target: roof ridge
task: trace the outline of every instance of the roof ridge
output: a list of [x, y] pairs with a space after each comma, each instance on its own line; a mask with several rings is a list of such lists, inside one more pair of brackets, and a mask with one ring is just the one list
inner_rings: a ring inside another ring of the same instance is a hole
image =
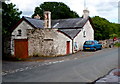
[[23, 16], [23, 18], [35, 19], [36, 20], [42, 20], [40, 19], [34, 18]]
[[[68, 18], [66, 19], [55, 19], [51, 21], [59, 20], [63, 20], [72, 19], [79, 19], [77, 18]], [[78, 17], [81, 18], [83, 17]]]

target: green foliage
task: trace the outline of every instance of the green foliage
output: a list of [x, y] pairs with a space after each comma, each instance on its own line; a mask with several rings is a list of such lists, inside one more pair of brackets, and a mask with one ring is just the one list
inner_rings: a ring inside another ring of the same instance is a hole
[[112, 23], [111, 23], [107, 20], [104, 18], [98, 17], [100, 16], [96, 16], [92, 18], [93, 23], [95, 27], [95, 39], [98, 40], [102, 40], [111, 38], [116, 37], [120, 37], [120, 24]]
[[120, 43], [115, 43], [116, 48], [117, 47], [120, 47]]
[[112, 40], [114, 37], [118, 37], [118, 35], [114, 33], [109, 35]]
[[19, 9], [15, 8], [16, 5], [12, 4], [13, 3], [7, 4], [4, 2], [2, 2], [2, 34], [5, 35], [5, 36], [10, 34], [10, 30], [12, 30], [9, 28], [14, 27], [12, 26], [16, 24], [16, 21], [17, 23], [20, 18], [21, 13], [22, 14], [21, 10], [19, 13]]
[[110, 26], [110, 36], [111, 38], [116, 37], [120, 37], [120, 24], [111, 23]]
[[34, 14], [31, 16], [33, 17], [38, 14], [39, 16], [40, 14], [41, 19], [45, 18], [43, 16], [43, 12], [46, 11], [50, 11], [52, 13], [51, 18], [54, 19], [60, 19], [71, 18], [75, 18], [80, 16], [75, 12], [71, 10], [70, 9], [67, 5], [61, 2], [44, 2], [44, 3], [40, 5], [40, 6], [35, 8]]

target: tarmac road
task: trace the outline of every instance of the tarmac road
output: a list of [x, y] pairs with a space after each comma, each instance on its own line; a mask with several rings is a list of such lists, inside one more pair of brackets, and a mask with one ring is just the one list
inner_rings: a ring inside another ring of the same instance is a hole
[[[83, 58], [70, 59], [62, 62], [50, 63], [42, 66], [38, 66], [31, 69], [21, 71], [21, 72], [12, 73], [5, 75], [3, 75], [3, 82], [92, 82], [100, 77], [101, 77], [108, 73], [111, 69], [119, 67], [118, 66], [118, 48], [113, 48], [115, 49], [112, 49], [104, 51], [104, 49], [96, 52], [99, 54], [92, 54], [92, 56], [90, 56]], [[79, 54], [75, 54], [76, 56], [77, 58]]]

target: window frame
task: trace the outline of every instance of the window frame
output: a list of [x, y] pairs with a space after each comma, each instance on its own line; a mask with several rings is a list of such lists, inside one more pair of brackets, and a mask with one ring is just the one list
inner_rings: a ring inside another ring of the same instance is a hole
[[20, 29], [16, 32], [18, 32], [17, 36], [22, 36], [22, 30]]

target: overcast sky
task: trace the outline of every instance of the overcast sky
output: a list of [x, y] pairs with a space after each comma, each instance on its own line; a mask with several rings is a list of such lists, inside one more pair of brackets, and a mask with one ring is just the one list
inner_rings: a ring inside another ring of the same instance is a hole
[[[118, 3], [120, 0], [86, 0], [86, 6], [90, 12], [90, 17], [97, 16], [99, 16], [105, 18], [111, 22], [115, 22], [118, 23]], [[22, 15], [20, 16], [24, 16], [31, 17], [34, 12], [35, 7], [39, 6], [41, 3], [46, 2], [54, 2], [52, 1], [57, 2], [62, 2], [69, 6], [71, 10], [76, 11], [74, 12], [78, 12], [76, 13], [80, 15], [78, 16], [82, 16], [84, 7], [84, 0], [11, 0], [9, 1], [15, 4], [16, 4], [16, 8], [19, 8], [20, 11], [22, 11]]]

